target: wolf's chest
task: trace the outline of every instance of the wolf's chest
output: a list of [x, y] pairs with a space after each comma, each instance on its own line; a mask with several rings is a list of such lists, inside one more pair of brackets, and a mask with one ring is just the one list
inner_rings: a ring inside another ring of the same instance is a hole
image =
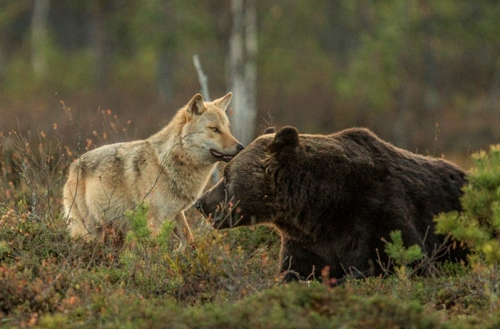
[[182, 175], [174, 172], [165, 172], [152, 180], [149, 185], [151, 185], [151, 194], [162, 199], [176, 199], [179, 201], [193, 202], [199, 195], [207, 180], [207, 175], [200, 176], [198, 175]]

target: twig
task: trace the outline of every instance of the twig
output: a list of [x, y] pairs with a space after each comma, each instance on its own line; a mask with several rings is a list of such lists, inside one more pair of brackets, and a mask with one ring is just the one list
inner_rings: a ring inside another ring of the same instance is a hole
[[201, 88], [201, 92], [203, 96], [206, 101], [211, 101], [208, 85], [208, 78], [204, 73], [201, 66], [198, 55], [194, 53], [193, 58], [193, 63], [197, 72], [199, 81]]

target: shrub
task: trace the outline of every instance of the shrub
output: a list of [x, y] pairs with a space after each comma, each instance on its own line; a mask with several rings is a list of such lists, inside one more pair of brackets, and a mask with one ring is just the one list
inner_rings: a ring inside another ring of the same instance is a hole
[[[309, 286], [296, 284], [277, 286], [279, 236], [274, 229], [265, 226], [218, 231], [192, 217], [194, 240], [184, 251], [177, 251], [177, 241], [171, 236], [175, 222], [167, 221], [158, 234], [152, 234], [147, 227], [147, 205], [141, 205], [127, 214], [131, 229], [118, 249], [115, 238], [93, 241], [69, 238], [64, 219], [59, 213], [61, 208], [61, 191], [66, 167], [82, 148], [67, 148], [59, 138], [49, 139], [41, 132], [28, 138], [13, 134], [1, 139], [3, 145], [0, 149], [0, 235], [0, 326], [15, 327], [39, 326], [46, 328], [69, 327], [195, 327], [323, 327], [405, 327], [410, 326], [418, 328], [447, 326], [446, 315], [475, 316], [470, 322], [458, 316], [450, 327], [473, 325], [478, 327], [495, 326], [500, 320], [492, 316], [500, 307], [498, 295], [498, 277], [491, 254], [484, 253], [496, 245], [474, 243], [496, 241], [498, 227], [498, 159], [488, 155], [490, 164], [484, 166], [484, 177], [479, 178], [468, 202], [470, 206], [456, 216], [460, 218], [477, 218], [474, 228], [481, 227], [483, 234], [473, 234], [463, 241], [473, 245], [478, 255], [472, 269], [449, 265], [437, 268], [444, 273], [441, 277], [412, 277], [413, 270], [421, 267], [427, 256], [418, 261], [421, 253], [416, 247], [405, 248], [398, 233], [393, 233], [387, 249], [398, 275], [389, 278], [373, 277], [366, 280], [349, 280], [342, 286], [330, 289], [315, 282]], [[105, 117], [102, 134], [91, 132], [98, 143], [108, 142], [120, 134], [115, 116], [108, 110], [100, 112]], [[88, 139], [86, 149], [94, 148], [93, 140]], [[456, 228], [459, 232], [461, 222], [457, 220]]]
[[[266, 266], [270, 263], [268, 254], [270, 245], [269, 238], [262, 234], [249, 234], [245, 229], [228, 232], [221, 232], [202, 226], [196, 229], [194, 243], [183, 250], [178, 250], [172, 234], [176, 222], [165, 221], [158, 235], [152, 235], [147, 225], [147, 206], [141, 205], [133, 211], [127, 213], [128, 220], [131, 224], [131, 230], [127, 236], [126, 243], [119, 257], [120, 269], [112, 271], [115, 279], [130, 291], [135, 291], [145, 297], [168, 295], [172, 296], [182, 303], [194, 303], [212, 301], [216, 299], [235, 299], [251, 293], [259, 286], [268, 287], [273, 283], [272, 267]], [[253, 245], [251, 250], [244, 249], [240, 245]]]
[[[108, 295], [101, 295], [86, 312], [92, 312], [92, 316], [87, 316], [86, 326], [95, 327], [105, 324], [112, 327], [121, 327], [126, 325], [139, 328], [156, 327], [197, 328], [322, 328], [348, 327], [357, 328], [438, 328], [445, 327], [443, 319], [434, 311], [429, 311], [419, 304], [414, 302], [403, 303], [377, 295], [368, 297], [356, 295], [349, 289], [330, 289], [317, 283], [307, 286], [295, 283], [269, 289], [257, 295], [243, 299], [235, 303], [228, 302], [201, 305], [181, 309], [170, 301], [156, 299], [142, 300], [118, 290]], [[76, 309], [63, 316], [46, 315], [41, 322], [41, 327], [46, 328], [82, 324], [81, 310]]]
[[390, 233], [391, 242], [388, 242], [386, 245], [385, 250], [389, 257], [393, 259], [396, 265], [405, 267], [414, 262], [421, 259], [423, 256], [421, 248], [417, 245], [413, 245], [408, 248], [404, 248], [400, 229]]
[[436, 219], [437, 224], [436, 228], [438, 233], [445, 234], [451, 233], [455, 240], [466, 243], [470, 249], [488, 264], [498, 266], [500, 263], [500, 145], [490, 147], [489, 154], [483, 151], [473, 155], [473, 158], [476, 166], [471, 171], [468, 177], [468, 184], [463, 188], [464, 193], [461, 199], [462, 208], [462, 212], [453, 212], [439, 215]]
[[491, 146], [488, 153], [483, 151], [473, 155], [475, 166], [471, 171], [468, 177], [468, 183], [463, 190], [464, 194], [461, 198], [462, 212], [453, 212], [439, 215], [436, 219], [437, 232], [444, 234], [450, 233], [458, 242], [466, 243], [471, 252], [470, 258], [472, 269], [471, 275], [476, 276], [481, 282], [481, 291], [491, 311], [500, 310], [500, 300], [499, 296], [500, 278], [498, 271], [500, 263], [500, 145]]

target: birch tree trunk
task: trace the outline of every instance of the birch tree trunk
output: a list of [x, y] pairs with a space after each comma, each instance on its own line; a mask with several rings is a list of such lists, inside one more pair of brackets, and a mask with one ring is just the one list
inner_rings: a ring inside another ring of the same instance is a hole
[[257, 72], [256, 67], [257, 45], [257, 37], [256, 16], [255, 1], [251, 0], [232, 0], [231, 7], [233, 22], [229, 45], [230, 79], [230, 88], [234, 95], [233, 100], [234, 116], [231, 117], [233, 124], [233, 131], [239, 140], [246, 145], [252, 141], [255, 126], [256, 112], [256, 86]]
[[256, 99], [257, 93], [257, 65], [256, 61], [258, 48], [257, 39], [257, 21], [255, 4], [256, 0], [246, 0], [245, 9], [245, 23], [246, 27], [245, 34], [246, 56], [245, 67], [246, 106], [247, 120], [247, 129], [244, 136], [244, 143], [246, 145], [252, 141], [256, 123], [257, 107]]
[[101, 88], [105, 86], [108, 74], [108, 51], [107, 46], [108, 42], [107, 38], [105, 10], [101, 1], [97, 0], [92, 2], [89, 4], [90, 16], [90, 44], [93, 55], [96, 82]]
[[[403, 148], [408, 148], [409, 144], [408, 137], [412, 130], [410, 126], [411, 122], [410, 118], [411, 104], [411, 78], [409, 78], [405, 68], [404, 60], [400, 58], [398, 64], [401, 68], [399, 87], [394, 95], [397, 102], [396, 112], [393, 130], [396, 146]], [[403, 15], [405, 22], [409, 17], [409, 6], [405, 5], [399, 15]], [[408, 38], [407, 32], [403, 31], [405, 38]]]
[[157, 52], [157, 89], [159, 102], [163, 106], [167, 106], [172, 101], [174, 86], [174, 73], [176, 54], [177, 43], [175, 41], [177, 37], [176, 34], [178, 24], [176, 20], [176, 7], [172, 1], [157, 1], [158, 9], [163, 13], [164, 19], [159, 26], [165, 30], [161, 33], [163, 37], [158, 45]]
[[497, 111], [499, 107], [500, 101], [500, 56], [495, 63], [495, 69], [490, 90], [489, 104], [488, 109], [493, 113], [498, 113]]
[[5, 49], [6, 47], [6, 39], [5, 34], [4, 32], [0, 30], [0, 87], [1, 87], [4, 81], [5, 77], [4, 78], [5, 72], [5, 67], [7, 59], [7, 53]]
[[31, 23], [31, 35], [32, 57], [32, 62], [33, 72], [36, 80], [43, 80], [47, 75], [47, 57], [48, 17], [50, 6], [50, 0], [33, 0], [33, 11]]
[[439, 100], [437, 90], [437, 85], [438, 73], [432, 43], [433, 45], [433, 33], [430, 14], [429, 4], [428, 0], [420, 0], [421, 11], [422, 29], [424, 41], [423, 40], [424, 76], [424, 85], [425, 83], [424, 99], [423, 99], [425, 108], [427, 111], [434, 112], [438, 107]]
[[161, 105], [165, 106], [172, 101], [173, 93], [173, 80], [175, 52], [171, 48], [167, 47], [162, 47], [158, 50], [157, 57], [157, 68], [158, 66], [157, 75], [157, 81], [158, 95], [159, 101]]
[[410, 88], [408, 80], [406, 76], [402, 81], [401, 85], [396, 94], [397, 105], [394, 125], [394, 129], [395, 145], [399, 147], [407, 149], [409, 146], [408, 139], [408, 135], [411, 130], [410, 123], [410, 117], [409, 113], [410, 105]]

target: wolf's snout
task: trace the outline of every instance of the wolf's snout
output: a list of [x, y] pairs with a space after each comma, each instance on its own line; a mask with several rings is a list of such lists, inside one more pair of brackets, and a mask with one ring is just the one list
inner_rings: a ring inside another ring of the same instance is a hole
[[236, 152], [232, 151], [235, 153], [231, 154], [226, 154], [218, 151], [214, 149], [210, 149], [210, 152], [214, 158], [215, 157], [218, 161], [223, 161], [228, 162], [234, 158], [240, 151], [244, 149], [244, 145], [240, 143], [239, 143], [237, 144], [236, 145]]

